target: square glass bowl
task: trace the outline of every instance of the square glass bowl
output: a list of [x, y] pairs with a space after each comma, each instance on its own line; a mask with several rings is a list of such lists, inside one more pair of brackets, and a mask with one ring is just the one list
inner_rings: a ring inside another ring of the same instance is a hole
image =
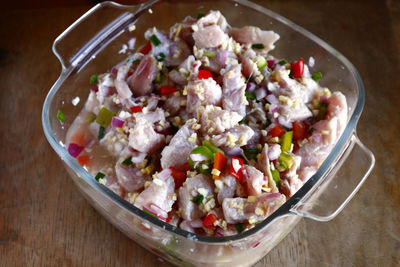
[[[356, 135], [356, 124], [360, 116], [364, 103], [364, 90], [362, 81], [355, 67], [340, 53], [323, 41], [309, 32], [279, 15], [265, 8], [244, 0], [200, 1], [154, 1], [134, 6], [125, 6], [110, 2], [104, 2], [95, 6], [64, 31], [54, 42], [53, 51], [62, 64], [62, 72], [45, 99], [42, 114], [42, 120], [44, 131], [49, 143], [60, 157], [76, 185], [88, 201], [109, 221], [133, 240], [157, 255], [177, 265], [190, 266], [225, 266], [231, 264], [238, 266], [250, 266], [263, 257], [285, 237], [302, 217], [308, 217], [320, 221], [330, 220], [338, 214], [358, 190], [372, 169], [375, 161], [372, 153], [360, 141]], [[168, 224], [151, 216], [132, 205], [95, 180], [67, 151], [63, 145], [67, 130], [82, 108], [89, 92], [88, 80], [91, 75], [105, 72], [124, 59], [127, 55], [118, 53], [131, 37], [136, 37], [136, 48], [145, 43], [143, 34], [146, 29], [154, 26], [162, 30], [168, 30], [170, 26], [190, 15], [196, 17], [199, 12], [205, 13], [210, 10], [220, 10], [231, 26], [238, 27], [249, 25], [257, 26], [264, 30], [272, 30], [279, 34], [280, 38], [271, 54], [278, 58], [284, 58], [291, 61], [312, 56], [316, 61], [315, 69], [325, 74], [320, 83], [333, 91], [340, 91], [346, 96], [348, 104], [348, 123], [338, 142], [317, 173], [305, 183], [301, 189], [273, 214], [253, 228], [233, 236], [221, 237], [212, 237], [193, 234]], [[57, 110], [62, 110], [66, 117], [65, 123], [61, 124], [56, 118]], [[82, 100], [75, 107], [71, 102], [77, 96]], [[135, 31], [128, 31], [131, 25], [136, 25]]]

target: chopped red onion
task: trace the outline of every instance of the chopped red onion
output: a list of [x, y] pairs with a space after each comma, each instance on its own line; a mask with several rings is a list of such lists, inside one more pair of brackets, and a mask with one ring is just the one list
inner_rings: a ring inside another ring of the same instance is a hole
[[322, 138], [322, 135], [319, 133], [314, 133], [312, 136], [313, 139], [317, 142], [321, 142]]
[[224, 233], [223, 229], [219, 228], [215, 231], [215, 236], [224, 237]]
[[172, 172], [171, 169], [167, 168], [157, 174], [158, 179], [162, 180], [166, 180], [169, 176], [170, 177]]
[[202, 225], [202, 220], [198, 219], [190, 221], [188, 221], [189, 226], [191, 226], [193, 228], [200, 228], [204, 225]]
[[75, 158], [81, 153], [84, 148], [84, 147], [78, 145], [73, 143], [70, 143], [68, 147], [68, 151], [71, 156]]
[[113, 128], [114, 127], [121, 128], [123, 126], [124, 122], [123, 120], [122, 120], [117, 117], [113, 117], [112, 120], [111, 124]]
[[112, 68], [112, 71], [111, 71], [113, 75], [117, 75], [118, 71], [118, 69], [116, 68]]
[[280, 124], [285, 127], [291, 129], [293, 126], [291, 122], [286, 121], [284, 117], [280, 115], [279, 114], [278, 119], [279, 124]]
[[190, 159], [191, 157], [192, 161], [197, 162], [206, 161], [207, 159], [208, 158], [203, 155], [199, 154], [190, 154]]
[[98, 92], [98, 87], [94, 87], [90, 89], [90, 90], [94, 92]]
[[152, 211], [153, 211], [152, 213], [157, 215], [157, 217], [165, 221], [168, 217], [168, 213], [166, 211], [154, 204], [150, 204], [149, 208], [151, 212]]
[[221, 66], [225, 66], [227, 57], [227, 51], [225, 50], [223, 50], [219, 52], [219, 59]]
[[273, 70], [275, 64], [275, 60], [267, 60], [268, 68], [272, 69]]
[[237, 157], [241, 155], [242, 155], [243, 151], [240, 147], [232, 147], [234, 148], [229, 148], [224, 150], [229, 156], [233, 156]]
[[256, 91], [255, 89], [255, 95], [257, 100], [259, 100], [265, 97], [266, 96], [266, 92], [265, 88], [261, 87], [262, 88], [258, 88]]
[[269, 148], [267, 153], [268, 157], [270, 160], [274, 160], [278, 159], [278, 158], [281, 153], [281, 149], [280, 145], [276, 144], [272, 144]]
[[249, 82], [248, 84], [247, 82], [246, 91], [251, 92], [253, 92], [255, 90], [256, 86], [256, 84], [252, 82]]
[[277, 198], [281, 196], [281, 193], [268, 193], [264, 195], [265, 200], [266, 199]]
[[271, 94], [267, 96], [266, 97], [267, 101], [271, 104], [278, 104], [279, 102], [275, 95]]
[[269, 108], [269, 112], [272, 113], [276, 112], [277, 110], [278, 112], [278, 106], [275, 104], [271, 104]]

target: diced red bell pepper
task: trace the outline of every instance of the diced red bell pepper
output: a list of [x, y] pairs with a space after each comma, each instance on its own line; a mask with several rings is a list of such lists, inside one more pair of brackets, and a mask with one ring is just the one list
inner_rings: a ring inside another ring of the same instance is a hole
[[277, 125], [275, 127], [270, 130], [269, 129], [268, 135], [272, 136], [273, 137], [281, 137], [285, 132], [285, 131], [281, 126]]
[[206, 70], [199, 70], [198, 75], [198, 79], [205, 79], [212, 78], [214, 79], [213, 75], [210, 71]]
[[218, 175], [213, 174], [213, 179], [218, 179], [222, 176], [221, 175], [225, 169], [227, 163], [227, 159], [222, 152], [217, 152], [214, 157], [214, 163], [213, 168], [218, 170], [219, 172], [220, 170], [220, 174]]
[[142, 112], [142, 107], [140, 106], [134, 106], [130, 108], [131, 113], [135, 113]]
[[161, 86], [160, 90], [160, 94], [163, 95], [168, 95], [173, 93], [177, 91], [177, 88], [170, 86]]
[[304, 139], [306, 127], [306, 124], [303, 122], [299, 121], [295, 121], [294, 123], [293, 121], [293, 139], [296, 140], [300, 140]]
[[215, 229], [214, 223], [218, 220], [217, 216], [215, 214], [211, 213], [209, 214], [205, 217], [205, 218], [202, 223], [204, 227]]
[[175, 184], [175, 188], [177, 189], [178, 188], [183, 184], [186, 179], [186, 172], [182, 171], [179, 170], [174, 167], [170, 166], [172, 167], [169, 167], [172, 172], [171, 175], [173, 176]]
[[[231, 159], [231, 163], [229, 173], [233, 176], [240, 182], [243, 180], [243, 171], [242, 173], [243, 167], [243, 159], [241, 158], [236, 157], [232, 157]], [[232, 163], [236, 160], [238, 160], [240, 166], [241, 167], [237, 170], [236, 171]]]
[[291, 63], [291, 74], [294, 78], [298, 78], [302, 76], [304, 71], [304, 59], [302, 58], [300, 58], [300, 60], [296, 62]]
[[139, 52], [145, 55], [148, 54], [151, 49], [152, 48], [151, 43], [149, 40], [148, 42]]

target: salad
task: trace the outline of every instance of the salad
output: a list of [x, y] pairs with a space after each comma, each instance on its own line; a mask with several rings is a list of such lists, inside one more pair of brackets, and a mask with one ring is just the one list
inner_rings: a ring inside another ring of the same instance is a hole
[[[347, 122], [347, 106], [345, 96], [339, 92], [333, 92], [319, 85], [322, 73], [309, 71], [315, 64], [312, 57], [306, 63], [303, 57], [291, 62], [270, 54], [279, 38], [277, 33], [250, 26], [239, 28], [231, 27], [219, 11], [212, 11], [194, 18], [190, 16], [172, 26], [167, 33], [152, 27], [145, 32], [146, 45], [134, 50], [135, 38], [129, 42], [130, 52], [127, 58], [103, 74], [95, 74], [90, 77], [89, 96], [83, 108], [68, 130], [65, 142], [69, 153], [99, 182], [138, 208], [166, 222], [193, 233], [212, 236], [234, 235], [251, 228], [274, 212], [313, 175], [336, 143]], [[62, 123], [65, 116], [60, 109], [56, 115]]]

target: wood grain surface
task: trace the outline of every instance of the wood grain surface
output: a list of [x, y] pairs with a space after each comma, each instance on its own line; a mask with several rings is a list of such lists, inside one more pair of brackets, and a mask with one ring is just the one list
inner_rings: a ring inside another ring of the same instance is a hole
[[[0, 241], [0, 266], [170, 266], [126, 237], [98, 214], [79, 193], [69, 177], [58, 157], [46, 140], [41, 125], [41, 109], [46, 94], [59, 75], [61, 67], [51, 50], [52, 41], [65, 29], [93, 5], [92, 1], [62, 1], [55, 4], [49, 1], [23, 5], [9, 1], [0, 17]], [[285, 239], [255, 266], [400, 266], [400, 66], [400, 2], [395, 0], [357, 1], [339, 1], [335, 0], [317, 1], [298, 0], [284, 1], [256, 1], [281, 14], [319, 36], [345, 55], [358, 69], [364, 81], [366, 93], [365, 107], [358, 125], [358, 136], [375, 153], [377, 165], [359, 192], [344, 210], [332, 221], [324, 223], [303, 219]]]

